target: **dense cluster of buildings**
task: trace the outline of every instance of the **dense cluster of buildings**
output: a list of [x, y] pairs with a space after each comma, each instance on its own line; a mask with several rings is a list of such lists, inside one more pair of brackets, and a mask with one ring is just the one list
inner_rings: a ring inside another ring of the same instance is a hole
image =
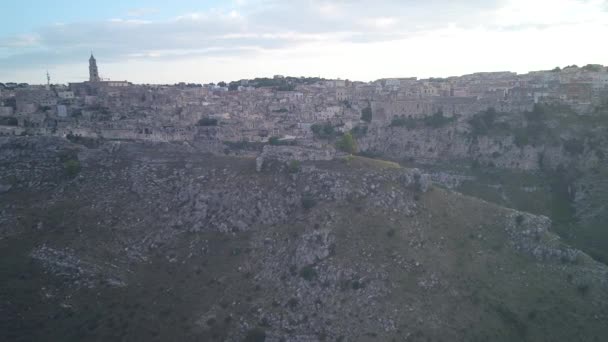
[[[289, 82], [288, 87], [262, 86], [243, 79], [234, 86], [206, 85], [137, 85], [124, 81], [110, 81], [100, 79], [95, 58], [91, 55], [89, 62], [89, 81], [64, 85], [45, 85], [39, 86], [0, 84], [0, 134], [42, 134], [65, 135], [70, 134], [111, 139], [137, 139], [163, 141], [199, 140], [259, 142], [275, 137], [313, 141], [311, 126], [319, 123], [330, 124], [338, 130], [347, 131], [360, 124], [387, 125], [396, 117], [420, 118], [440, 113], [447, 117], [472, 115], [490, 107], [502, 112], [518, 112], [531, 109], [535, 103], [543, 102], [567, 104], [580, 114], [591, 112], [608, 97], [608, 68], [598, 65], [541, 71], [520, 75], [509, 72], [478, 73], [470, 75], [437, 79], [397, 78], [383, 79], [368, 83], [343, 80], [319, 80], [313, 83], [275, 75], [275, 80]], [[362, 112], [371, 110], [371, 120], [362, 121]]]

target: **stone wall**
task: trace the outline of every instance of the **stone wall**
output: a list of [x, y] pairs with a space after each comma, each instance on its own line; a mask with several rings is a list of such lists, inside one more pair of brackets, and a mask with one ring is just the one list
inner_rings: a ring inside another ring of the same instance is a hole
[[285, 163], [293, 161], [312, 161], [333, 160], [339, 153], [332, 147], [327, 147], [322, 149], [296, 146], [279, 146], [265, 145], [263, 151], [256, 159], [256, 169], [258, 172], [262, 170], [264, 163], [268, 161], [276, 161], [281, 163]]

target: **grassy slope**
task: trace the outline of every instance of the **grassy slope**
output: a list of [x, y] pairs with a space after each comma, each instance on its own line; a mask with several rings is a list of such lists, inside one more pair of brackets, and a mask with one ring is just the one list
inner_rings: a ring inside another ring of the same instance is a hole
[[[515, 340], [544, 341], [599, 340], [608, 333], [603, 321], [596, 318], [606, 316], [605, 288], [583, 295], [572, 280], [586, 266], [555, 263], [541, 263], [529, 256], [514, 250], [503, 227], [507, 210], [472, 198], [435, 189], [421, 197], [421, 213], [411, 218], [394, 216], [372, 210], [353, 212], [351, 207], [337, 207], [343, 220], [336, 227], [338, 236], [336, 262], [345, 262], [361, 257], [364, 250], [375, 265], [386, 265], [392, 289], [391, 294], [382, 302], [388, 309], [398, 312], [398, 333], [385, 337], [400, 340], [407, 336], [415, 340], [511, 341]], [[405, 269], [395, 260], [406, 260], [411, 267]], [[433, 279], [437, 282], [429, 288], [420, 287], [423, 281], [433, 284]]]
[[[338, 265], [366, 262], [386, 271], [389, 294], [377, 300], [386, 312], [394, 312], [396, 332], [371, 331], [358, 340], [410, 340], [417, 341], [462, 340], [599, 341], [608, 334], [606, 288], [594, 283], [584, 293], [577, 289], [576, 280], [591, 264], [542, 263], [512, 248], [504, 228], [507, 210], [475, 199], [436, 188], [420, 197], [418, 214], [409, 216], [352, 203], [334, 203], [316, 207], [310, 212], [301, 212], [298, 220], [274, 227], [258, 227], [258, 232], [229, 235], [213, 233], [187, 233], [153, 252], [148, 262], [127, 265], [129, 285], [123, 289], [101, 285], [93, 289], [72, 289], [60, 278], [49, 274], [28, 256], [32, 248], [44, 244], [72, 247], [78, 253], [99, 259], [105, 243], [111, 243], [120, 236], [93, 224], [109, 218], [107, 213], [98, 212], [90, 205], [105, 198], [99, 193], [80, 194], [76, 188], [44, 208], [37, 208], [39, 202], [50, 200], [43, 194], [22, 194], [14, 202], [23, 218], [20, 222], [27, 233], [0, 241], [0, 298], [3, 303], [0, 333], [3, 340], [155, 340], [221, 340], [237, 327], [239, 317], [249, 317], [253, 308], [276, 310], [268, 289], [262, 288], [252, 280], [257, 270], [243, 273], [237, 269], [257, 254], [248, 248], [254, 235], [267, 230], [279, 237], [296, 235], [310, 228], [312, 217], [327, 212], [337, 215], [331, 231], [336, 237], [336, 253], [325, 262]], [[248, 177], [257, 177], [271, 185], [267, 176], [253, 173], [253, 162], [224, 158], [204, 159], [211, 167], [236, 169]], [[121, 205], [139, 200], [117, 190], [112, 217], [130, 220], [129, 205]], [[356, 159], [352, 165], [344, 163], [317, 163], [320, 167], [357, 172], [354, 167], [374, 169], [385, 167]], [[342, 318], [357, 328], [371, 318], [343, 312]], [[183, 255], [194, 245], [207, 247], [205, 254]], [[47, 228], [41, 231], [33, 228], [38, 220], [44, 221]], [[354, 290], [345, 295], [346, 300], [354, 300], [359, 293]], [[166, 256], [177, 255], [178, 263], [171, 262]], [[210, 310], [216, 313], [211, 317], [204, 315]], [[113, 262], [111, 254], [102, 260]]]

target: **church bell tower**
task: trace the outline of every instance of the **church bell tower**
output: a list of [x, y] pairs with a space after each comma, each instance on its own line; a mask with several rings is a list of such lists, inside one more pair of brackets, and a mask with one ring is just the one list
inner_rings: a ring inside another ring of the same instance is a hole
[[89, 60], [89, 81], [92, 82], [99, 82], [100, 80], [99, 74], [96, 62], [96, 60], [91, 52], [91, 56]]

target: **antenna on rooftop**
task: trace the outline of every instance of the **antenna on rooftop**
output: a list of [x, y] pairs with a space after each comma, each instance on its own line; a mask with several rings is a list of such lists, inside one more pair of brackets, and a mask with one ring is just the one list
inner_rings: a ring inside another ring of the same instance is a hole
[[51, 78], [49, 73], [47, 69], [46, 73], [47, 83], [47, 89], [50, 89], [50, 84]]

